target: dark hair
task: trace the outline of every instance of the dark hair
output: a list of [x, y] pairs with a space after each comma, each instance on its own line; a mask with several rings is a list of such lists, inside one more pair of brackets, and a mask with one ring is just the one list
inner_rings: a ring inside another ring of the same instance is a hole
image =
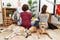
[[47, 5], [43, 5], [41, 12], [42, 13], [46, 13], [47, 7]]
[[29, 8], [27, 4], [24, 4], [22, 7], [23, 12], [24, 11], [27, 11]]

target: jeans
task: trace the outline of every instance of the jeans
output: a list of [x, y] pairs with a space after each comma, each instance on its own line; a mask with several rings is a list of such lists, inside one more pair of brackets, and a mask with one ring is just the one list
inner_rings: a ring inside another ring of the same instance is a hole
[[34, 26], [35, 22], [36, 21], [31, 21], [31, 25]]

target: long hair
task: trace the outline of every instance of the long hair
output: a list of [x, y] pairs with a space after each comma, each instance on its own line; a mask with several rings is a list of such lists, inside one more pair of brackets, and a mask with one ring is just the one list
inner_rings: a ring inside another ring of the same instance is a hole
[[42, 10], [41, 8], [41, 13], [46, 13], [47, 7], [47, 5], [43, 5]]

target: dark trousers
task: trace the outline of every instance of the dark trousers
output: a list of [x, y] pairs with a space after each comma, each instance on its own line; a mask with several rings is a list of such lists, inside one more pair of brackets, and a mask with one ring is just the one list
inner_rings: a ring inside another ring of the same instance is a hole
[[58, 29], [58, 27], [57, 27], [51, 23], [48, 23], [48, 29]]

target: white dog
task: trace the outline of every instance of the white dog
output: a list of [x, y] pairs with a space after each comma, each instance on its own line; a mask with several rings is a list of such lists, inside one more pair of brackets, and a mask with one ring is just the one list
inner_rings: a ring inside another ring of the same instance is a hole
[[23, 27], [15, 25], [11, 25], [6, 29], [4, 31], [8, 30], [12, 30], [13, 32], [9, 35], [4, 38], [6, 39], [11, 38], [15, 36], [16, 35], [25, 36], [26, 38], [26, 29]]

